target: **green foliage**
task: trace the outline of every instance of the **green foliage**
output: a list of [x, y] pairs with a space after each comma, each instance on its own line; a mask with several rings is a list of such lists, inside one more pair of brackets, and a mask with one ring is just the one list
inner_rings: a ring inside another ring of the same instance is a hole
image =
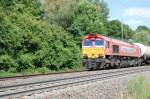
[[122, 23], [118, 20], [113, 20], [111, 21], [110, 21], [107, 27], [109, 35], [108, 33], [108, 36], [116, 37], [117, 38], [121, 38], [121, 25]]
[[39, 1], [37, 0], [0, 0], [0, 8], [1, 6], [3, 10], [7, 12], [6, 13], [9, 15], [9, 13], [13, 12], [12, 11], [16, 13], [17, 12], [24, 14], [29, 14], [37, 17], [41, 16], [42, 12], [41, 8], [40, 10], [40, 5], [41, 5]]
[[89, 32], [96, 32], [101, 33], [105, 35], [106, 33], [105, 23], [107, 20], [109, 9], [108, 11], [107, 4], [103, 1], [94, 1], [96, 2], [85, 0], [72, 0], [74, 1], [66, 0], [50, 0], [52, 1], [47, 1], [44, 3], [43, 3], [46, 14], [46, 18], [48, 19], [50, 23], [54, 23], [60, 25], [66, 30], [70, 32], [71, 34], [77, 38], [79, 37], [80, 39], [81, 35], [83, 35]]
[[150, 45], [150, 32], [145, 30], [139, 30], [141, 31], [137, 31], [133, 36], [132, 39], [136, 42], [142, 43], [146, 45]]
[[49, 73], [51, 71], [46, 67], [44, 66], [40, 68], [30, 68], [26, 69], [20, 73], [22, 74], [20, 75], [26, 75], [39, 74]]
[[63, 27], [65, 29], [66, 29], [71, 25], [74, 18], [75, 17], [78, 6], [79, 0], [70, 0], [72, 1], [68, 0], [43, 0], [43, 2], [42, 2], [45, 13], [45, 19], [51, 24], [56, 24]]
[[134, 31], [128, 26], [130, 25], [123, 24], [123, 38], [127, 40], [132, 39], [130, 38], [134, 35]]
[[133, 36], [132, 35], [132, 39], [135, 41], [133, 42], [137, 42], [142, 43], [146, 45], [150, 45], [150, 29], [148, 27], [144, 26], [141, 26], [137, 27], [137, 28]]
[[44, 73], [48, 73], [49, 71], [49, 69], [45, 67], [40, 67], [42, 68], [37, 68], [37, 72], [44, 74]]
[[30, 54], [22, 54], [24, 55], [20, 55], [20, 58], [19, 56], [17, 61], [19, 65], [19, 69], [18, 67], [19, 71], [22, 71], [26, 69], [28, 69], [32, 68], [30, 69], [34, 68], [34, 67], [33, 63], [35, 58], [34, 55]]
[[83, 34], [95, 32], [100, 33], [104, 35], [106, 35], [106, 30], [104, 20], [103, 13], [99, 12], [101, 11], [101, 6], [91, 3], [85, 0], [81, 2], [80, 3], [78, 9], [78, 13], [74, 19], [73, 24], [70, 26], [69, 31], [76, 37], [83, 35]]
[[[128, 39], [132, 37], [133, 33], [132, 29], [128, 26], [129, 25], [124, 24], [118, 20], [112, 20], [111, 22], [110, 20], [107, 26], [107, 30], [109, 34], [107, 35], [115, 38], [119, 38], [119, 40], [122, 36], [122, 34], [124, 39]], [[123, 31], [123, 35], [122, 33]]]
[[10, 77], [19, 75], [19, 74], [12, 72], [8, 72], [7, 70], [7, 72], [3, 70], [1, 70], [0, 73], [0, 77]]
[[17, 69], [18, 65], [15, 61], [16, 60], [12, 60], [14, 59], [10, 56], [8, 55], [1, 55], [0, 58], [0, 70], [8, 71], [15, 72], [16, 72], [16, 67]]
[[63, 29], [59, 27], [54, 25], [55, 26], [51, 26], [51, 28], [53, 32], [54, 33], [50, 36], [44, 37], [45, 41], [47, 41], [48, 42], [43, 42], [43, 44], [45, 47], [46, 48], [41, 48], [41, 50], [37, 51], [36, 55], [37, 55], [36, 65], [37, 64], [41, 64], [41, 66], [46, 66], [51, 69], [54, 70], [58, 70], [60, 68], [70, 67], [70, 68], [74, 66], [80, 66], [80, 51], [78, 46], [77, 48], [77, 46], [73, 40], [72, 36], [71, 36], [67, 33]]
[[11, 71], [31, 71], [37, 68], [44, 68], [40, 70], [43, 72], [47, 71], [45, 68], [56, 70], [63, 68], [72, 68], [75, 66], [80, 66], [80, 50], [77, 46], [72, 36], [68, 33], [61, 27], [60, 26], [51, 24], [52, 25], [46, 24], [48, 23], [43, 20], [42, 21], [41, 8], [39, 2], [36, 0], [25, 0], [27, 1], [19, 0], [11, 0], [7, 2], [3, 0], [1, 1], [0, 2], [1, 6], [0, 7], [0, 64], [1, 62], [0, 70]]
[[136, 30], [137, 32], [140, 31], [145, 30], [146, 31], [150, 31], [150, 29], [146, 26], [138, 26]]

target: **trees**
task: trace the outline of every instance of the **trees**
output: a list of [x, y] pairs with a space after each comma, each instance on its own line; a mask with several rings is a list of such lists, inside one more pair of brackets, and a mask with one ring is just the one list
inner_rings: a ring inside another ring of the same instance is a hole
[[150, 45], [150, 32], [142, 30], [142, 31], [137, 32], [132, 36], [134, 37], [132, 37], [135, 42], [138, 42], [146, 45]]
[[61, 68], [72, 68], [76, 66], [80, 66], [80, 51], [76, 44], [72, 39], [72, 36], [68, 33], [61, 27], [57, 25], [52, 24], [48, 25], [46, 21], [42, 20], [43, 19], [42, 12], [39, 2], [36, 0], [11, 0], [7, 1], [1, 0], [0, 3], [1, 4], [0, 9], [0, 63], [1, 67], [0, 70], [4, 70], [7, 71], [11, 70], [16, 71], [23, 71], [27, 69], [33, 69], [41, 67], [46, 67], [50, 69], [57, 70]]
[[107, 26], [108, 36], [116, 37], [117, 38], [121, 38], [121, 25], [122, 23], [118, 20], [112, 20], [111, 22], [110, 20]]
[[95, 32], [100, 33], [104, 35], [106, 35], [106, 29], [105, 25], [107, 20], [108, 13], [106, 12], [108, 12], [107, 5], [106, 5], [103, 3], [99, 1], [93, 1], [93, 0], [89, 2], [90, 1], [83, 0], [79, 5], [78, 9], [78, 13], [74, 19], [73, 24], [70, 26], [69, 31], [70, 29], [72, 34], [73, 32], [73, 35], [78, 36], [88, 33], [90, 33]]
[[111, 36], [112, 37], [121, 39], [122, 37], [123, 34], [123, 39], [130, 39], [134, 33], [133, 32], [131, 28], [126, 24], [125, 24], [118, 20], [113, 20], [109, 21], [107, 26], [108, 36]]
[[[42, 6], [44, 10], [45, 14], [45, 20], [48, 21], [49, 24], [56, 24], [63, 27], [63, 28], [67, 30], [67, 28], [71, 25], [73, 20], [76, 15], [76, 13], [78, 6], [79, 0], [72, 0], [73, 1], [67, 0], [43, 0]], [[83, 0], [80, 0], [81, 1]]]
[[84, 1], [82, 2], [81, 2], [78, 9], [78, 13], [76, 17], [74, 19], [73, 23], [70, 27], [69, 30], [73, 35], [77, 37], [78, 36], [88, 33], [93, 32], [102, 33], [102, 34], [106, 33], [105, 28], [102, 17], [99, 15], [102, 14], [98, 12], [100, 12], [95, 5], [91, 3], [86, 1], [86, 2]]
[[46, 16], [50, 23], [54, 23], [60, 25], [66, 30], [70, 32], [70, 33], [76, 37], [80, 37], [81, 35], [82, 34], [90, 32], [96, 32], [101, 33], [105, 35], [106, 33], [105, 23], [107, 20], [108, 12], [109, 12], [107, 7], [106, 3], [105, 3], [101, 1], [81, 0], [72, 0], [74, 1], [66, 0], [53, 0], [51, 1], [46, 1], [46, 6], [44, 6], [44, 8], [46, 13], [45, 17]]
[[[7, 62], [9, 59], [10, 61], [10, 65], [15, 66], [15, 70], [19, 69], [19, 66], [18, 59], [20, 59], [20, 56], [26, 53], [32, 53], [34, 52], [33, 49], [36, 50], [36, 48], [39, 44], [38, 43], [34, 38], [38, 38], [35, 35], [39, 32], [34, 30], [38, 27], [36, 25], [38, 21], [37, 22], [37, 17], [39, 17], [38, 12], [39, 14], [40, 10], [38, 6], [39, 5], [37, 1], [35, 0], [32, 2], [29, 0], [23, 1], [15, 0], [11, 0], [7, 1], [1, 0], [0, 3], [1, 4], [0, 9], [0, 31], [0, 55], [5, 57], [1, 57], [0, 56], [1, 60], [7, 60], [7, 61], [1, 61], [1, 64], [8, 67], [8, 63]], [[0, 68], [2, 69], [6, 71], [7, 71], [12, 68], [6, 68], [8, 69]], [[35, 10], [33, 9], [36, 7], [37, 7]]]
[[136, 42], [142, 43], [146, 45], [150, 45], [150, 29], [148, 27], [144, 26], [141, 26], [137, 27], [137, 28], [134, 35], [133, 35], [132, 39]]
[[36, 58], [35, 64], [38, 66], [45, 66], [51, 69], [52, 70], [58, 70], [64, 68], [70, 68], [79, 67], [80, 65], [80, 51], [78, 46], [77, 46], [72, 38], [73, 37], [69, 34], [62, 28], [58, 26], [54, 25], [53, 25], [49, 27], [53, 32], [52, 34], [46, 33], [44, 37], [42, 34], [42, 45], [41, 49], [36, 52], [37, 60]]
[[128, 26], [130, 25], [124, 24], [123, 25], [123, 38], [127, 40], [132, 39], [130, 38], [134, 35], [134, 31]]
[[136, 30], [136, 31], [140, 31], [145, 30], [146, 31], [150, 31], [150, 29], [146, 26], [138, 26]]

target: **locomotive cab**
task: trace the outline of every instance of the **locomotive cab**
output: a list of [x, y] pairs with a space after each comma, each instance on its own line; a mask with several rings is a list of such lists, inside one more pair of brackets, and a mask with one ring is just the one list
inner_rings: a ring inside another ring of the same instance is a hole
[[92, 70], [92, 69], [96, 69], [98, 64], [101, 63], [103, 63], [105, 56], [105, 40], [99, 35], [93, 34], [94, 35], [89, 34], [91, 35], [88, 35], [83, 39], [82, 44], [82, 49], [83, 61], [83, 65], [87, 67], [85, 68]]
[[87, 38], [89, 39], [84, 39], [82, 45], [82, 54], [84, 58], [96, 58], [105, 57], [104, 51], [105, 47], [104, 49], [105, 45], [105, 41], [103, 39], [97, 38]]

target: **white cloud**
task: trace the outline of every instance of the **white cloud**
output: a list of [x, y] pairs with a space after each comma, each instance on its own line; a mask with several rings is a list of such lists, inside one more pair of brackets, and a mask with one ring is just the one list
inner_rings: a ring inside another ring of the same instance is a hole
[[134, 25], [140, 25], [144, 24], [144, 22], [140, 20], [130, 20], [126, 21], [126, 23]]
[[150, 8], [130, 8], [126, 9], [123, 15], [128, 16], [136, 16], [146, 18], [150, 18]]
[[108, 19], [109, 21], [118, 19], [119, 18], [115, 18], [109, 17]]
[[134, 19], [129, 19], [131, 20], [127, 20], [123, 22], [127, 24], [133, 29], [135, 29], [140, 25], [145, 25], [145, 22], [141, 20], [136, 19], [138, 20]]

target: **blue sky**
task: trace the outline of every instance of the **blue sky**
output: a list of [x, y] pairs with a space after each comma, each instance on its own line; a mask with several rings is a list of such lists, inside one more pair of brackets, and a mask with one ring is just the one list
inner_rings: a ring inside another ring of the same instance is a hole
[[123, 21], [125, 23], [129, 25], [132, 29], [136, 29], [137, 27], [137, 26], [141, 25], [145, 25], [149, 27], [150, 27], [150, 0], [105, 0], [108, 4], [108, 6], [110, 10], [110, 16], [109, 14], [110, 20], [114, 19], [118, 19]]

